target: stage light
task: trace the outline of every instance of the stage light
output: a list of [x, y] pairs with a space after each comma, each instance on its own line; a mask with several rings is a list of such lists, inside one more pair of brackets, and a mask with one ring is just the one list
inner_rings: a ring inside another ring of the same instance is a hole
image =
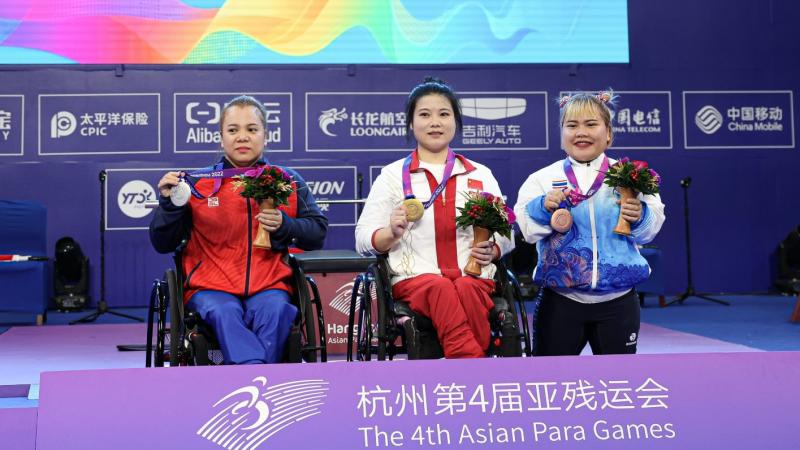
[[81, 311], [88, 302], [89, 298], [87, 291], [88, 285], [88, 260], [82, 252], [78, 243], [72, 237], [63, 237], [56, 242], [54, 272], [54, 301], [58, 309], [62, 311]]

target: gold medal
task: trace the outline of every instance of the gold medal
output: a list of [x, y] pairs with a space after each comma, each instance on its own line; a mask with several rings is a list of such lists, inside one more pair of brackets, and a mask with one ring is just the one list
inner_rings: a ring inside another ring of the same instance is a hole
[[413, 198], [408, 198], [403, 201], [403, 205], [406, 207], [407, 217], [407, 221], [413, 222], [419, 220], [423, 215], [424, 211], [424, 207], [421, 201], [417, 199], [412, 197]]
[[568, 209], [564, 208], [560, 208], [555, 211], [552, 215], [550, 223], [551, 227], [556, 231], [560, 233], [564, 233], [571, 229], [573, 221], [571, 214]]

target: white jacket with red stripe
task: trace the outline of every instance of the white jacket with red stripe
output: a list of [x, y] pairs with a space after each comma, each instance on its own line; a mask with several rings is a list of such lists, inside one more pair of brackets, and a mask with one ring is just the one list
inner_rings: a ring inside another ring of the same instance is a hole
[[[498, 183], [487, 167], [457, 155], [453, 172], [445, 189], [418, 221], [412, 224], [401, 239], [388, 251], [388, 261], [393, 275], [391, 284], [423, 274], [442, 274], [442, 267], [447, 267], [449, 261], [457, 260], [457, 266], [462, 272], [468, 261], [473, 238], [472, 228], [462, 229], [456, 227], [455, 218], [458, 213], [456, 208], [464, 205], [466, 199], [464, 194], [471, 189], [488, 192], [496, 196], [502, 196]], [[389, 226], [390, 212], [404, 200], [402, 181], [403, 159], [385, 166], [373, 184], [356, 228], [356, 247], [359, 252], [366, 255], [380, 253], [374, 248], [373, 237], [379, 229]], [[424, 203], [431, 197], [431, 178], [435, 178], [434, 187], [440, 183], [445, 166], [421, 163], [415, 153], [410, 167], [412, 188], [415, 197]], [[494, 237], [502, 256], [513, 249], [513, 241], [496, 233]], [[494, 264], [483, 267], [482, 278], [493, 278], [495, 269]]]

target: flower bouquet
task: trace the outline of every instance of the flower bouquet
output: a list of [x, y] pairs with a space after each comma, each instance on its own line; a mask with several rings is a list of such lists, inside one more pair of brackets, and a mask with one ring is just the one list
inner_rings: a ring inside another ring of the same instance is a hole
[[[616, 188], [621, 197], [621, 201], [623, 204], [627, 198], [636, 198], [639, 192], [650, 195], [658, 193], [661, 180], [660, 175], [648, 166], [646, 161], [631, 160], [627, 157], [623, 157], [614, 164], [610, 166], [605, 175], [604, 183], [609, 186]], [[629, 222], [623, 218], [621, 212], [617, 224], [613, 231], [618, 234], [630, 236], [631, 232]]]
[[[464, 194], [467, 199], [463, 207], [458, 207], [459, 214], [456, 218], [456, 225], [461, 228], [473, 227], [473, 245], [488, 240], [490, 236], [496, 233], [511, 239], [511, 226], [516, 220], [514, 213], [505, 203], [502, 198], [487, 192], [471, 191]], [[481, 274], [481, 267], [474, 258], [470, 257], [469, 261], [464, 270], [467, 274], [477, 276]]]
[[[255, 200], [261, 209], [271, 209], [281, 205], [288, 204], [288, 199], [292, 192], [292, 181], [290, 175], [277, 166], [258, 166], [236, 177], [232, 184], [235, 190], [241, 189], [240, 195], [246, 198], [251, 198]], [[271, 244], [268, 233], [259, 223], [257, 234], [252, 246], [259, 248], [271, 249]]]

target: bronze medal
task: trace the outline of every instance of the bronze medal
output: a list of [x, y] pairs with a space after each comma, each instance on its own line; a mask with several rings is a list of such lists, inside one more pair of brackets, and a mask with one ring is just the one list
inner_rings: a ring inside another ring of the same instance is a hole
[[568, 209], [564, 208], [560, 208], [555, 211], [552, 215], [550, 222], [551, 227], [556, 231], [560, 233], [565, 233], [571, 228], [573, 221], [571, 214]]
[[424, 207], [421, 201], [415, 198], [408, 198], [403, 201], [403, 205], [406, 207], [407, 217], [407, 221], [413, 222], [419, 220], [423, 215], [424, 211]]

